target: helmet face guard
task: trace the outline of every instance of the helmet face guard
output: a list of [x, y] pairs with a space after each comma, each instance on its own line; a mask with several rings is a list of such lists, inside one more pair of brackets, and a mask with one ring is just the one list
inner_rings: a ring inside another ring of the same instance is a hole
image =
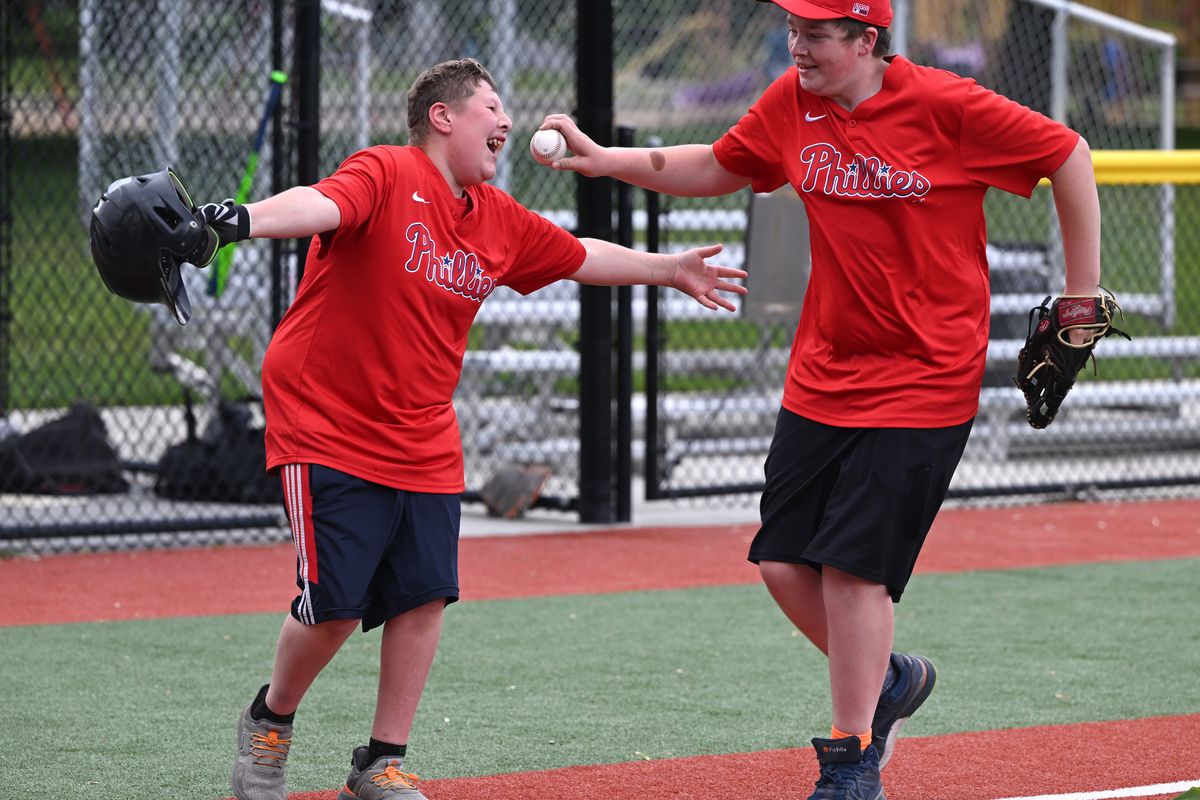
[[115, 181], [105, 190], [92, 212], [89, 236], [93, 259], [106, 286], [112, 293], [137, 303], [157, 303], [167, 306], [180, 324], [186, 324], [192, 312], [181, 273], [181, 265], [186, 262], [201, 268], [211, 263], [219, 246], [218, 236], [194, 210], [191, 200], [178, 177], [168, 168], [156, 173], [130, 177]]

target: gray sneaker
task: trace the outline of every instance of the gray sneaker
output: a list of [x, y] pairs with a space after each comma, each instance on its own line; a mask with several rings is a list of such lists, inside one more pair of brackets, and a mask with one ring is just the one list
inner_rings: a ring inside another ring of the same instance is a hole
[[403, 759], [395, 756], [384, 756], [367, 765], [368, 747], [360, 746], [353, 751], [352, 768], [345, 785], [338, 794], [338, 800], [429, 800], [414, 786], [419, 777], [413, 774], [402, 772]]
[[255, 720], [250, 713], [253, 702], [243, 710], [238, 722], [238, 750], [232, 773], [231, 785], [236, 800], [286, 800], [286, 764], [292, 737], [292, 725], [274, 723], [267, 720]]

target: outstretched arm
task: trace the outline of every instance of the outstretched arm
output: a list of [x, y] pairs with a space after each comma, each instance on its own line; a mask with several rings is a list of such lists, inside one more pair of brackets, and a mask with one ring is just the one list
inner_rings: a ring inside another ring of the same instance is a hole
[[336, 203], [312, 187], [299, 185], [258, 202], [241, 206], [228, 199], [223, 203], [208, 203], [199, 208], [207, 223], [216, 231], [222, 245], [248, 238], [300, 238], [315, 235], [336, 229], [340, 222], [340, 210]]
[[691, 144], [666, 147], [640, 148], [601, 147], [580, 130], [571, 117], [561, 114], [546, 116], [541, 129], [555, 128], [562, 133], [573, 156], [558, 160], [551, 165], [554, 169], [576, 171], [588, 177], [610, 176], [629, 184], [676, 196], [701, 197], [729, 194], [750, 184], [750, 179], [727, 171], [715, 158], [711, 145]]
[[581, 241], [587, 254], [581, 267], [570, 278], [578, 282], [593, 285], [623, 285], [640, 284], [670, 286], [692, 297], [709, 309], [724, 308], [733, 312], [736, 306], [719, 292], [746, 294], [746, 287], [725, 280], [731, 278], [744, 278], [747, 274], [744, 270], [708, 264], [706, 260], [723, 250], [720, 244], [691, 249], [677, 254], [661, 254], [636, 251], [600, 239], [584, 238]]
[[1066, 277], [1065, 295], [1093, 295], [1097, 294], [1100, 278], [1101, 214], [1097, 188], [1089, 146], [1081, 136], [1074, 150], [1061, 167], [1050, 176], [1062, 237]]

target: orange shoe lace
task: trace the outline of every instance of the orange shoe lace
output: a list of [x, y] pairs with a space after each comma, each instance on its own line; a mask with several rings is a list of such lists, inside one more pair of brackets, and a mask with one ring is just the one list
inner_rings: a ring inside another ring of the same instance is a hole
[[416, 774], [404, 772], [389, 765], [385, 769], [371, 777], [371, 781], [383, 789], [394, 788], [416, 788], [414, 783], [420, 779]]
[[255, 764], [269, 767], [282, 768], [287, 757], [290, 746], [290, 739], [280, 738], [277, 731], [271, 729], [266, 736], [254, 732], [251, 737], [251, 752], [256, 757]]

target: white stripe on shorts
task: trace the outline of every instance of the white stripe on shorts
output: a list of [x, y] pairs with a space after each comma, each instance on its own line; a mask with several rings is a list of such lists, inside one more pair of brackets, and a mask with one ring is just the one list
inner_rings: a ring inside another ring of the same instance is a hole
[[302, 583], [301, 595], [297, 607], [297, 613], [301, 622], [308, 625], [315, 625], [309, 582], [309, 563], [305, 538], [312, 533], [306, 529], [306, 504], [311, 499], [303, 495], [303, 471], [307, 465], [299, 464], [288, 464], [283, 467], [285, 496], [292, 533], [292, 537], [298, 561], [298, 575]]

